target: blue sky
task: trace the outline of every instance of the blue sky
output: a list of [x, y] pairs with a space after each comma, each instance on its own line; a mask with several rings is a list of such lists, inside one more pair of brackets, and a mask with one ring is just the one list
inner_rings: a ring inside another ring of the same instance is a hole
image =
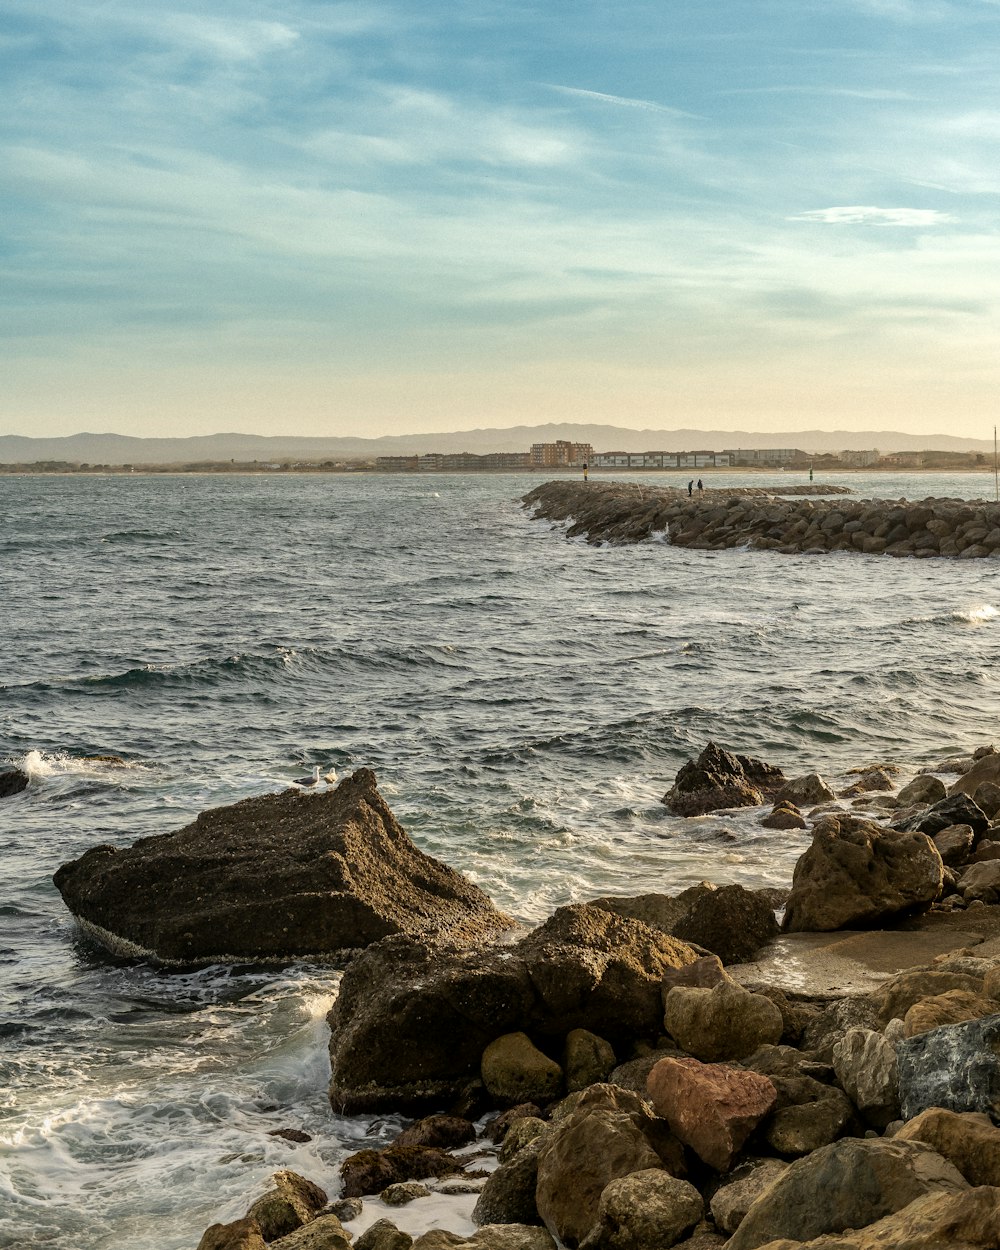
[[0, 369], [0, 433], [59, 435], [86, 429], [157, 435], [223, 431], [371, 435], [577, 419], [647, 427], [895, 429], [989, 437], [1000, 405], [1000, 0], [694, 0], [688, 3], [375, 3], [70, 0], [0, 0]]

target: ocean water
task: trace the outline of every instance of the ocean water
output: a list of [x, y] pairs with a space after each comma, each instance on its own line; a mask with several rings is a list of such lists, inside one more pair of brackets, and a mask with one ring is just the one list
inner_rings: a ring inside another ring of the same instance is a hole
[[[784, 885], [807, 841], [801, 833], [761, 830], [753, 815], [673, 819], [659, 801], [680, 765], [710, 739], [781, 765], [791, 776], [816, 769], [833, 779], [850, 767], [888, 758], [913, 770], [997, 736], [1000, 563], [676, 550], [661, 540], [624, 548], [592, 547], [526, 515], [517, 500], [540, 479], [526, 476], [135, 477], [0, 477], [3, 659], [0, 663], [0, 756], [30, 771], [29, 790], [0, 804], [0, 1244], [71, 1250], [192, 1250], [208, 1223], [238, 1216], [275, 1167], [291, 1166], [336, 1191], [336, 1166], [346, 1152], [388, 1138], [395, 1121], [333, 1118], [326, 1103], [325, 1014], [336, 992], [336, 970], [217, 968], [181, 975], [111, 962], [79, 935], [50, 881], [56, 867], [96, 843], [120, 844], [181, 827], [204, 808], [271, 791], [318, 765], [374, 767], [385, 795], [418, 845], [472, 877], [500, 906], [533, 923], [564, 903], [604, 893], [673, 892], [699, 880]], [[993, 475], [846, 476], [834, 480], [879, 497], [993, 497]], [[280, 1127], [306, 1128], [314, 1141], [296, 1146], [268, 1134]], [[95, 752], [123, 756], [126, 768], [81, 759]], [[742, 481], [736, 475], [706, 479], [711, 489]], [[687, 484], [667, 473], [633, 480]]]

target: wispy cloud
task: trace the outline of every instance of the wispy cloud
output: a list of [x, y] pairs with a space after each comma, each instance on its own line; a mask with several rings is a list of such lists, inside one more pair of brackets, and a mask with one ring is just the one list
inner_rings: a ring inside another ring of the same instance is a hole
[[910, 228], [925, 228], [952, 223], [956, 218], [937, 210], [906, 208], [884, 208], [873, 206], [835, 206], [827, 208], [811, 210], [789, 217], [789, 221], [805, 221], [836, 225], [880, 225]]
[[678, 117], [693, 117], [691, 113], [646, 99], [622, 96], [581, 88], [543, 82], [542, 86], [559, 93], [582, 98], [595, 103], [666, 114]]

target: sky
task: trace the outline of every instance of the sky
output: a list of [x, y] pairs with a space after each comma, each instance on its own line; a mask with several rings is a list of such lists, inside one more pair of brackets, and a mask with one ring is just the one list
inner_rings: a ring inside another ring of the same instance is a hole
[[160, 437], [221, 432], [367, 436], [578, 420], [654, 429], [886, 429], [990, 438], [1000, 406], [1000, 0], [606, 0], [422, 0], [353, 2], [208, 0], [0, 0], [0, 434], [54, 436], [90, 430]]

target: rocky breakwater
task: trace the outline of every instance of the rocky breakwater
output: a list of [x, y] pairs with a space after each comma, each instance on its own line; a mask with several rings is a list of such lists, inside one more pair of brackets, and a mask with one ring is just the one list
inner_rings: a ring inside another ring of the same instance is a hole
[[168, 965], [301, 958], [337, 959], [391, 935], [446, 935], [455, 942], [476, 941], [514, 927], [514, 921], [496, 909], [484, 893], [454, 870], [417, 850], [378, 791], [374, 773], [362, 768], [332, 790], [316, 793], [293, 789], [209, 810], [178, 832], [142, 839], [125, 849], [101, 845], [59, 868], [53, 879], [65, 902], [85, 932], [121, 957], [152, 957]]
[[[937, 556], [967, 559], [1000, 557], [1000, 505], [943, 498], [917, 502], [813, 497], [795, 498], [790, 495], [804, 495], [808, 487], [791, 488], [706, 490], [690, 497], [683, 491], [616, 482], [587, 483], [554, 481], [538, 487], [522, 499], [535, 518], [567, 523], [567, 536], [585, 536], [590, 543], [636, 543], [657, 534], [665, 535], [673, 545], [706, 550], [740, 547], [790, 554], [842, 551], [924, 558]], [[835, 488], [825, 487], [822, 494], [829, 495]]]

